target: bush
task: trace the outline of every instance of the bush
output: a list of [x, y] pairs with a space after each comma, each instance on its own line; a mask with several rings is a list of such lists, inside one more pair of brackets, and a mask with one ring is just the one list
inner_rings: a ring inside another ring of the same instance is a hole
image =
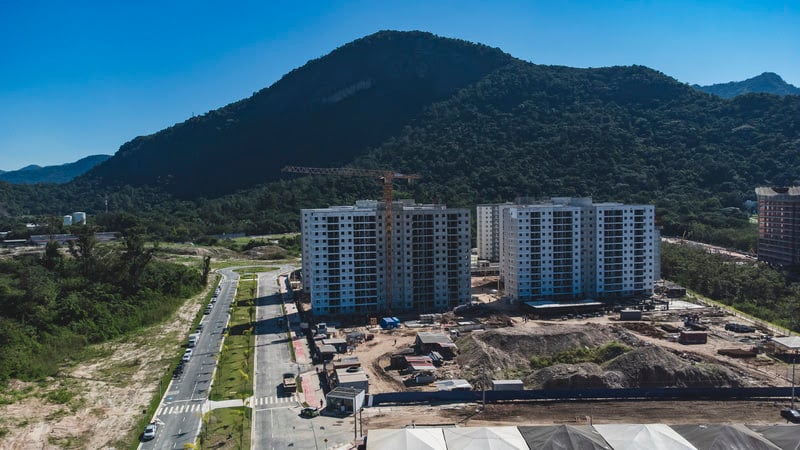
[[550, 356], [533, 356], [530, 360], [530, 366], [534, 369], [540, 369], [557, 364], [575, 364], [589, 362], [600, 364], [611, 360], [631, 350], [631, 348], [616, 341], [614, 341], [592, 349], [580, 348], [568, 350], [554, 354]]

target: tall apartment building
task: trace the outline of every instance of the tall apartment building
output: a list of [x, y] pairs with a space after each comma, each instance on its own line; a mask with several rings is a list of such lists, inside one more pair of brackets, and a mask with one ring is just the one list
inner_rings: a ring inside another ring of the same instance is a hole
[[800, 266], [800, 187], [760, 187], [756, 188], [758, 203], [758, 232], [757, 251], [758, 259], [773, 264], [789, 267], [795, 267]]
[[500, 210], [501, 204], [484, 204], [477, 206], [476, 210], [477, 232], [477, 242], [478, 258], [482, 260], [487, 260], [493, 262], [498, 262], [500, 257], [500, 234], [501, 230], [500, 223]]
[[[387, 274], [384, 204], [374, 201], [358, 201], [355, 206], [339, 206], [322, 209], [302, 209], [302, 240], [304, 289], [310, 294], [313, 312], [318, 315], [349, 313], [371, 313], [387, 311], [389, 307], [386, 296], [388, 279]], [[418, 205], [408, 201], [397, 201], [392, 204], [392, 311], [417, 310], [431, 311], [444, 310], [470, 300], [470, 213], [464, 209], [449, 209], [442, 205]]]
[[649, 205], [625, 205], [617, 203], [592, 203], [590, 198], [554, 198], [549, 201], [523, 205], [505, 205], [500, 207], [502, 225], [500, 271], [505, 283], [505, 294], [514, 301], [598, 299], [612, 299], [652, 294], [654, 283], [660, 276], [660, 237], [654, 223], [654, 207]]

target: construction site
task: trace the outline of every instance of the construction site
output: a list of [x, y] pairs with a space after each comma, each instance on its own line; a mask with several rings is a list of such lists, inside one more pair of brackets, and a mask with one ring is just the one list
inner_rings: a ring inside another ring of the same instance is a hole
[[520, 307], [503, 301], [490, 286], [496, 285], [496, 279], [483, 277], [474, 279], [473, 302], [446, 313], [373, 319], [366, 326], [343, 317], [341, 323], [306, 324], [315, 362], [329, 387], [346, 386], [363, 389], [370, 395], [392, 392], [425, 392], [459, 390], [512, 390], [656, 388], [785, 387], [791, 385], [792, 368], [786, 352], [772, 344], [777, 331], [736, 316], [718, 307], [706, 306], [690, 295], [672, 299], [656, 298], [665, 309], [612, 311], [582, 315], [571, 314], [538, 320]]
[[[796, 344], [783, 342], [783, 331], [739, 315], [660, 279], [660, 240], [652, 206], [593, 202], [591, 198], [560, 198], [478, 206], [478, 249], [470, 249], [470, 211], [393, 200], [392, 179], [415, 180], [418, 176], [388, 171], [288, 167], [285, 171], [330, 176], [362, 176], [380, 178], [384, 188], [383, 201], [360, 201], [352, 205], [302, 210], [303, 268], [295, 273], [290, 286], [302, 320], [301, 327], [327, 400], [337, 413], [354, 413], [369, 405], [371, 420], [378, 420], [380, 409], [395, 404], [386, 425], [397, 426], [397, 415], [408, 414], [406, 425], [413, 424], [423, 409], [428, 420], [462, 424], [474, 417], [464, 405], [479, 403], [483, 421], [502, 421], [542, 401], [552, 402], [552, 412], [540, 419], [546, 424], [574, 413], [574, 400], [635, 400], [626, 422], [662, 422], [670, 401], [709, 400], [707, 392], [716, 392], [716, 400], [763, 400], [757, 407], [737, 409], [737, 418], [675, 407], [682, 421], [696, 413], [695, 421], [776, 422], [793, 383], [791, 358], [796, 351]], [[653, 392], [667, 395], [653, 408]], [[439, 405], [431, 413], [420, 404]], [[504, 256], [496, 266], [498, 248]]]

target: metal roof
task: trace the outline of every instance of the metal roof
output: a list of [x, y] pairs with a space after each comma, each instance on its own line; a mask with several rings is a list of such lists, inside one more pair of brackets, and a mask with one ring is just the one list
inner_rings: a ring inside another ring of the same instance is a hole
[[800, 350], [800, 336], [791, 336], [787, 337], [783, 337], [773, 338], [772, 341], [773, 341], [782, 347], [786, 348], [788, 350], [793, 350], [797, 351]]

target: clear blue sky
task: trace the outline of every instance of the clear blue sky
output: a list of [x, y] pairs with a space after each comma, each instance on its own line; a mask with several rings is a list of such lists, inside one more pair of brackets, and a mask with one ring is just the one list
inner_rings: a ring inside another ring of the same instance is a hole
[[29, 164], [50, 165], [73, 161], [91, 154], [114, 154], [121, 144], [139, 135], [145, 135], [245, 97], [279, 79], [283, 74], [348, 42], [383, 29], [420, 30], [495, 46], [517, 57], [534, 63], [587, 67], [639, 64], [649, 66], [686, 83], [708, 84], [746, 79], [766, 71], [776, 72], [788, 82], [800, 87], [800, 1], [697, 1], [675, 0], [653, 1], [523, 1], [432, 1], [402, 0], [205, 2], [207, 1], [30, 1], [0, 2], [0, 170], [14, 170]]

